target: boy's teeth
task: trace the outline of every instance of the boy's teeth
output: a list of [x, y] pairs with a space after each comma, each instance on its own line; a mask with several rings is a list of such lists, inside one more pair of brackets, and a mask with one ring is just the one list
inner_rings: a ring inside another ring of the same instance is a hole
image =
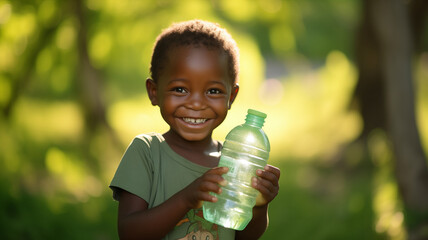
[[205, 119], [201, 119], [187, 118], [183, 118], [184, 121], [189, 123], [196, 124], [203, 123], [207, 120]]

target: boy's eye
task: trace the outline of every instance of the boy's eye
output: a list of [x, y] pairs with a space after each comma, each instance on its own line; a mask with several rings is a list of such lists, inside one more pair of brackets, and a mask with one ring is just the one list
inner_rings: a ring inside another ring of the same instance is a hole
[[208, 94], [220, 94], [223, 92], [219, 89], [209, 89], [208, 92]]
[[187, 92], [185, 88], [181, 87], [176, 87], [172, 89], [172, 91], [180, 93], [186, 93]]

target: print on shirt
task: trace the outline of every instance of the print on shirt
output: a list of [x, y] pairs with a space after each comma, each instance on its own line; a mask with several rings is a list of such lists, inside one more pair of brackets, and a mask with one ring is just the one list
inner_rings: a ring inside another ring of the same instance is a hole
[[218, 231], [218, 225], [205, 220], [203, 217], [203, 213], [202, 208], [199, 209], [193, 209], [187, 213], [185, 218], [180, 221], [176, 226], [177, 227], [184, 223], [189, 222], [189, 226], [187, 231], [187, 235], [178, 240], [219, 240]]

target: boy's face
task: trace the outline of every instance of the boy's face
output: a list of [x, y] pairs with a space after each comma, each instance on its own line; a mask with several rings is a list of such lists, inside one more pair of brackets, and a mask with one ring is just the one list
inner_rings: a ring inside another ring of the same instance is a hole
[[213, 130], [223, 122], [231, 105], [235, 98], [239, 89], [237, 85], [233, 84], [228, 74], [228, 64], [226, 55], [222, 54], [217, 50], [210, 50], [205, 47], [183, 46], [174, 49], [169, 54], [168, 63], [161, 75], [156, 84], [151, 80], [147, 80], [147, 88], [152, 104], [159, 106], [163, 118], [170, 125], [170, 130], [175, 132], [188, 141], [199, 141], [211, 136]]

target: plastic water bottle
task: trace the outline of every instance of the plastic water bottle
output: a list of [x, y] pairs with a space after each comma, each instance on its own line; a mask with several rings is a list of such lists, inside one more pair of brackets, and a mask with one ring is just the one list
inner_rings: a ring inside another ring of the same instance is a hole
[[238, 230], [243, 230], [252, 219], [252, 210], [255, 205], [257, 196], [259, 192], [251, 186], [252, 177], [256, 175], [256, 169], [263, 169], [267, 162], [269, 156], [270, 146], [268, 138], [262, 128], [265, 119], [267, 115], [266, 114], [255, 110], [249, 109], [244, 124], [237, 126], [230, 131], [226, 137], [221, 153], [220, 161], [218, 166], [226, 166], [230, 170], [222, 176], [227, 180], [227, 185], [222, 188], [222, 194], [210, 193], [218, 198], [216, 203], [208, 202], [203, 202], [203, 214], [205, 219], [211, 222], [230, 228]]

